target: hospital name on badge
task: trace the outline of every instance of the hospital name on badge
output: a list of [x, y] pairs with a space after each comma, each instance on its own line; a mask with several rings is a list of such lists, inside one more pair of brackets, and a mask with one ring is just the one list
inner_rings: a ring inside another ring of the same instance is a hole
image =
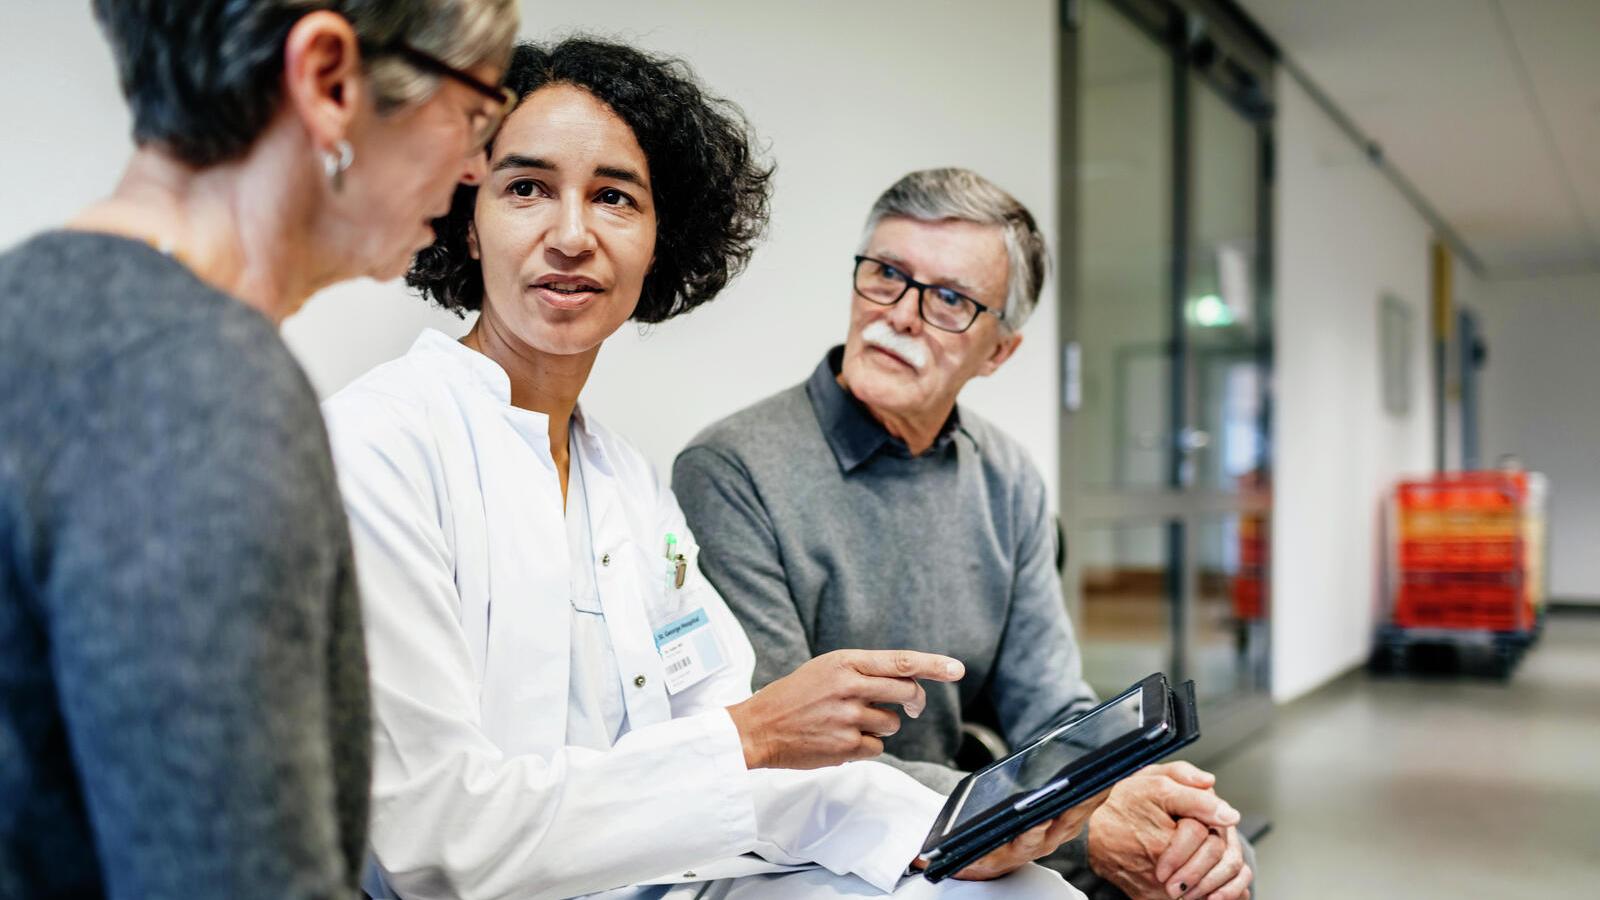
[[662, 660], [668, 692], [675, 694], [695, 684], [723, 668], [727, 664], [716, 635], [704, 608], [700, 606], [685, 616], [657, 630], [654, 635], [655, 645]]

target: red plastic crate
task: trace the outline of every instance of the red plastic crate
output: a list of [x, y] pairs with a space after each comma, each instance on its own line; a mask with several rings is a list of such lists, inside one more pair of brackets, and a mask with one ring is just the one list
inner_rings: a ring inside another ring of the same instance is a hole
[[1514, 581], [1497, 583], [1454, 579], [1409, 580], [1399, 586], [1394, 607], [1394, 623], [1406, 628], [1481, 629], [1501, 631], [1525, 630], [1531, 625], [1530, 610], [1520, 583]]
[[1457, 630], [1528, 631], [1537, 620], [1537, 604], [1541, 591], [1537, 567], [1538, 537], [1529, 537], [1529, 523], [1541, 515], [1543, 488], [1523, 472], [1486, 471], [1449, 474], [1435, 479], [1405, 481], [1397, 485], [1393, 499], [1394, 525], [1389, 615], [1391, 623], [1402, 628]]
[[1400, 482], [1396, 490], [1396, 498], [1401, 510], [1519, 511], [1526, 494], [1526, 478], [1518, 473], [1461, 473], [1436, 480]]
[[1263, 564], [1266, 555], [1264, 542], [1260, 539], [1241, 539], [1239, 543], [1239, 563], [1243, 566], [1259, 566]]
[[1403, 583], [1443, 588], [1456, 587], [1520, 587], [1522, 583], [1520, 573], [1515, 571], [1412, 571], [1402, 571], [1401, 578]]
[[1438, 538], [1405, 540], [1400, 543], [1399, 563], [1402, 570], [1433, 570], [1512, 571], [1519, 568], [1523, 561], [1522, 542], [1518, 539], [1496, 538]]
[[1398, 515], [1399, 537], [1402, 541], [1419, 540], [1509, 540], [1520, 536], [1523, 520], [1521, 514], [1513, 509], [1466, 508], [1442, 507], [1402, 509]]
[[1235, 618], [1245, 621], [1255, 621], [1265, 618], [1264, 585], [1258, 570], [1248, 574], [1242, 573], [1233, 578], [1231, 588], [1233, 612]]

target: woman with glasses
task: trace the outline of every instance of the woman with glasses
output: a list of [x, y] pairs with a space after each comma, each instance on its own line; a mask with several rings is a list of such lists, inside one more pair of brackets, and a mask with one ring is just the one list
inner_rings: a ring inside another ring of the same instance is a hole
[[[902, 881], [944, 799], [896, 770], [866, 761], [899, 726], [897, 705], [916, 715], [927, 700], [917, 678], [952, 681], [961, 673], [947, 658], [908, 651], [843, 651], [810, 661], [751, 697], [752, 645], [697, 566], [695, 542], [671, 493], [639, 453], [577, 403], [605, 340], [630, 320], [656, 324], [712, 300], [742, 268], [766, 222], [770, 171], [753, 158], [748, 127], [736, 107], [706, 94], [683, 64], [610, 43], [579, 39], [517, 48], [506, 79], [520, 99], [490, 146], [488, 176], [462, 190], [409, 279], [438, 304], [479, 317], [461, 341], [427, 331], [405, 356], [371, 371], [325, 404], [365, 595], [376, 721], [372, 876], [364, 886], [373, 896], [690, 898], [866, 896], [894, 890], [906, 896], [1058, 896], [1068, 889], [1040, 868], [995, 883]], [[640, 381], [670, 403], [670, 371]]]
[[429, 220], [447, 209], [456, 183], [483, 177], [482, 147], [506, 109], [498, 83], [518, 24], [511, 0], [94, 0], [93, 9], [115, 57], [137, 147], [110, 196], [0, 256], [0, 698], [0, 897], [325, 898], [352, 896], [366, 840], [371, 732], [363, 637], [348, 533], [315, 395], [277, 330], [316, 290], [355, 276], [395, 278], [433, 237]]

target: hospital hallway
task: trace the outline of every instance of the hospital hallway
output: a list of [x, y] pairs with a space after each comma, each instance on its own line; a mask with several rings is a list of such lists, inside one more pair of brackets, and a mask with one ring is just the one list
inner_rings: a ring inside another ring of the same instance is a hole
[[1600, 737], [1600, 614], [1590, 611], [1553, 612], [1541, 643], [1531, 650], [1508, 684], [1488, 678], [1373, 677], [1360, 670], [1279, 711], [1268, 731], [1212, 765], [1222, 791], [1242, 812], [1267, 815], [1273, 828], [1259, 843], [1260, 889], [1268, 900], [1341, 897], [1383, 898], [1553, 897], [1595, 896], [1600, 875], [1600, 768], [1595, 743]]

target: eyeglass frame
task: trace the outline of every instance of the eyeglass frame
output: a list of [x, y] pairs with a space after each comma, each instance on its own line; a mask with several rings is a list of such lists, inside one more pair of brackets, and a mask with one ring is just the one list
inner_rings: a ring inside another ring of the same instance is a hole
[[363, 52], [370, 56], [395, 55], [419, 69], [454, 80], [481, 95], [500, 103], [496, 116], [482, 137], [475, 137], [475, 151], [486, 146], [520, 99], [516, 92], [509, 87], [490, 85], [479, 78], [401, 40], [384, 44], [363, 44]]
[[[856, 295], [869, 302], [882, 307], [892, 307], [898, 304], [910, 290], [915, 289], [918, 293], [917, 309], [919, 318], [928, 326], [947, 333], [961, 334], [969, 331], [980, 315], [986, 312], [992, 315], [1003, 325], [1006, 321], [1002, 313], [966, 294], [945, 286], [920, 282], [907, 275], [903, 278], [905, 286], [893, 300], [886, 302], [875, 299], [862, 292], [857, 284], [862, 263], [869, 262], [901, 270], [901, 264], [864, 255], [856, 255], [852, 277], [852, 289]], [[971, 303], [976, 309], [966, 325], [960, 329], [951, 329], [931, 321], [925, 311], [925, 298], [928, 288], [947, 291]]]

